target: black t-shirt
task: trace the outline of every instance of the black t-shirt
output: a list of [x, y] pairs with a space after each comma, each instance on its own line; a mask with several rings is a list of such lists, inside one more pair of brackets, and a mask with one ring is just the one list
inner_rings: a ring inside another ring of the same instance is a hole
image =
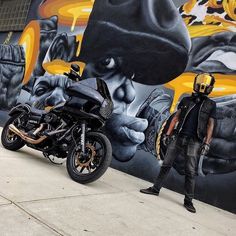
[[199, 102], [195, 104], [194, 108], [192, 108], [192, 109], [187, 116], [182, 128], [181, 132], [179, 133], [186, 135], [190, 137], [197, 137], [198, 118], [199, 111], [202, 103], [202, 102]]
[[[180, 134], [186, 135], [190, 137], [197, 137], [198, 120], [198, 116], [201, 105], [204, 99], [205, 98], [201, 98], [201, 99], [197, 101], [193, 99], [194, 103], [195, 101], [195, 105], [192, 109], [188, 114], [184, 123], [181, 131]], [[210, 117], [215, 119], [216, 117], [216, 107], [215, 105], [211, 112]], [[178, 107], [180, 108], [181, 106], [181, 101]]]

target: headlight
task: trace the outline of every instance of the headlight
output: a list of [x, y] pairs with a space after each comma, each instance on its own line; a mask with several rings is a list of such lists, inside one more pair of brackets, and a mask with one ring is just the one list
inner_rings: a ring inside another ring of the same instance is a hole
[[111, 100], [105, 99], [104, 102], [103, 102], [99, 112], [101, 116], [105, 119], [111, 118], [109, 117], [111, 116], [113, 109], [113, 102]]

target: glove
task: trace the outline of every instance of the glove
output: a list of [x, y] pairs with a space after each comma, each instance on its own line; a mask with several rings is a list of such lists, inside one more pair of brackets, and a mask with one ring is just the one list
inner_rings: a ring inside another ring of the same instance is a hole
[[201, 155], [207, 156], [206, 155], [208, 154], [210, 149], [210, 145], [206, 143], [204, 143], [201, 148], [201, 152], [200, 150]]
[[164, 134], [162, 140], [163, 145], [166, 147], [170, 144], [171, 140], [172, 139], [170, 135], [168, 135]]

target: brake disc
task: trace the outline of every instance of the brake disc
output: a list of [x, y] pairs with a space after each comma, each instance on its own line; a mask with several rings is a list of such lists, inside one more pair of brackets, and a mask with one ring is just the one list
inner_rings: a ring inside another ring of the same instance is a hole
[[76, 165], [82, 167], [82, 168], [85, 167], [89, 167], [92, 161], [93, 161], [96, 154], [95, 148], [94, 146], [90, 144], [86, 144], [86, 148], [90, 150], [85, 150], [89, 152], [89, 156], [88, 157], [89, 159], [85, 162], [81, 162], [81, 161], [80, 158], [81, 160], [80, 154], [81, 156], [81, 152], [78, 153], [78, 156], [76, 161]]

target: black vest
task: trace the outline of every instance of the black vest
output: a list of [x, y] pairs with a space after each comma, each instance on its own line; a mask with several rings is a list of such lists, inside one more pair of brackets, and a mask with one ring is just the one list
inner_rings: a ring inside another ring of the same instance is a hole
[[[212, 111], [215, 107], [215, 102], [207, 97], [204, 97], [199, 111], [198, 118], [197, 134], [199, 139], [202, 141], [206, 135], [207, 131], [207, 127], [208, 121], [212, 112]], [[181, 102], [181, 106], [178, 108], [182, 110], [181, 111], [179, 118], [179, 122], [176, 129], [176, 133], [179, 134], [181, 131], [187, 116], [191, 111], [195, 105], [195, 103], [192, 99], [192, 97], [184, 97]]]

